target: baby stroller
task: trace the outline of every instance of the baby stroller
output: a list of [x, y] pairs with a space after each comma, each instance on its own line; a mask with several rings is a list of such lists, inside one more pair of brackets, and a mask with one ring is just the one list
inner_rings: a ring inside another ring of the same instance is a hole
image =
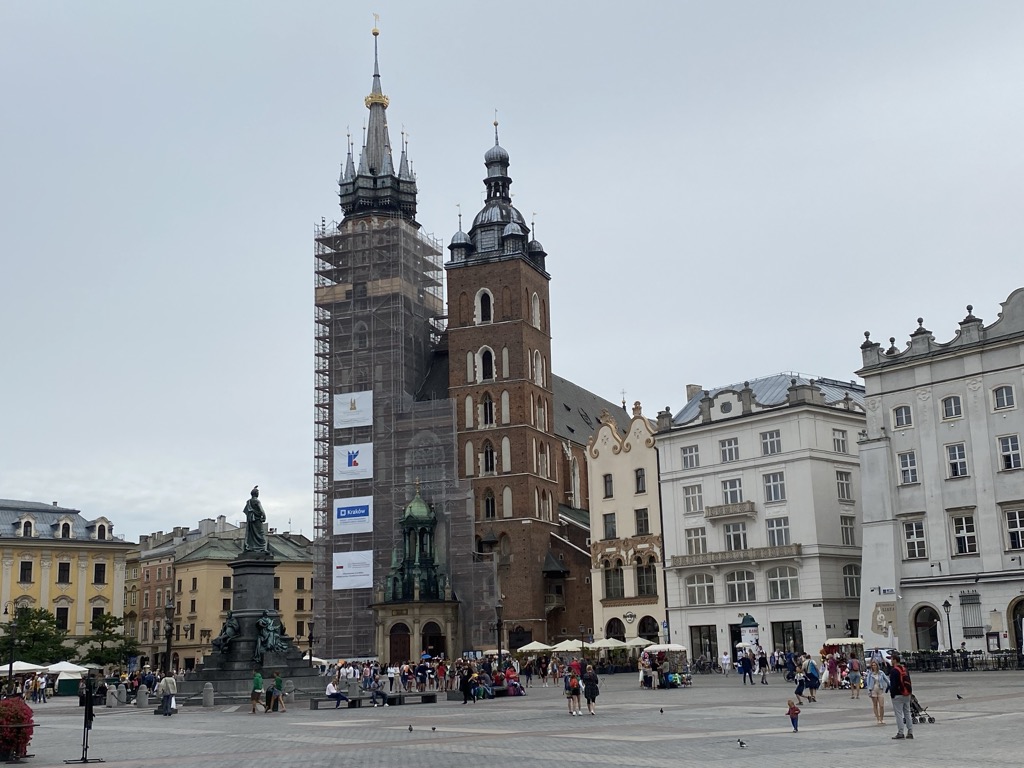
[[913, 724], [935, 723], [935, 718], [927, 713], [927, 707], [922, 707], [916, 696], [912, 693], [910, 699], [910, 704], [912, 720]]

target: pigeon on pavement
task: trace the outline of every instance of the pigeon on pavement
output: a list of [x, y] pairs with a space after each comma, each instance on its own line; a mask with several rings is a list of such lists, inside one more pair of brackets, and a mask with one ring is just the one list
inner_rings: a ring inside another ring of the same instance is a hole
[[747, 744], [741, 739], [737, 739], [738, 746], [742, 749], [747, 747]]
[[413, 731], [413, 726], [410, 724], [408, 727], [408, 731], [411, 732]]

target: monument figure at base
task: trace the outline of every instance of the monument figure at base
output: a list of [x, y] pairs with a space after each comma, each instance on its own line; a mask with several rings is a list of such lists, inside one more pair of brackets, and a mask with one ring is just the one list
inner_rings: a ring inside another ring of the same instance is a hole
[[218, 636], [212, 640], [212, 645], [215, 651], [222, 653], [227, 653], [232, 640], [241, 634], [240, 626], [238, 620], [234, 617], [233, 613], [229, 611], [227, 615], [226, 620]]
[[282, 629], [269, 614], [268, 610], [264, 610], [261, 617], [256, 623], [257, 633], [256, 644], [253, 661], [261, 665], [265, 652], [284, 652], [290, 648], [290, 643], [282, 635]]
[[243, 547], [243, 552], [255, 552], [269, 554], [265, 525], [266, 516], [259, 498], [258, 485], [251, 490], [251, 497], [246, 504], [244, 511], [246, 518], [246, 532]]

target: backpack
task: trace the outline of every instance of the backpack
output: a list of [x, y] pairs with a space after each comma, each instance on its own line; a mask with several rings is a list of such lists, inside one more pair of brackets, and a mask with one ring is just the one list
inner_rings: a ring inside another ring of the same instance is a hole
[[569, 685], [570, 691], [578, 692], [580, 687], [580, 682], [578, 678], [573, 675], [570, 679]]
[[893, 667], [890, 677], [890, 691], [893, 695], [908, 696], [912, 695], [912, 686], [910, 677], [906, 670], [902, 668]]
[[860, 672], [860, 665], [858, 660], [855, 658], [850, 660], [850, 671], [855, 672]]

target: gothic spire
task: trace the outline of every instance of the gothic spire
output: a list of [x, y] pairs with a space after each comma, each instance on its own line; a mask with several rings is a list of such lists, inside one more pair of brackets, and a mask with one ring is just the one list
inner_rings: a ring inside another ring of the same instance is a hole
[[345, 169], [342, 173], [339, 194], [342, 210], [347, 216], [363, 212], [395, 212], [415, 223], [417, 189], [414, 175], [406, 153], [406, 144], [403, 138], [400, 172], [395, 171], [386, 115], [389, 100], [382, 90], [379, 66], [378, 41], [379, 31], [375, 25], [372, 31], [374, 42], [374, 62], [371, 92], [365, 98], [364, 103], [370, 114], [364, 129], [363, 141], [358, 163], [354, 162], [351, 139]]

